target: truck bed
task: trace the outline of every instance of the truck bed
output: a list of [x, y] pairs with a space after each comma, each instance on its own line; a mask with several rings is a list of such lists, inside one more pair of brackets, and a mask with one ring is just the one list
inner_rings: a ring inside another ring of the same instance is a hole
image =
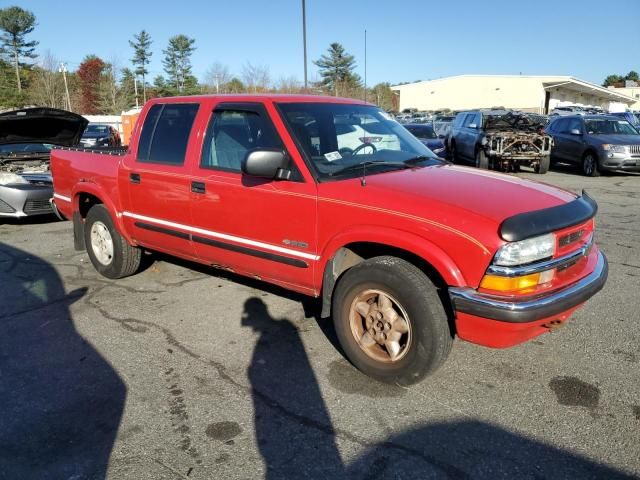
[[99, 192], [108, 192], [105, 198], [119, 199], [118, 190], [118, 173], [120, 163], [127, 153], [127, 147], [105, 147], [95, 148], [73, 147], [64, 147], [51, 150], [51, 162], [50, 166], [53, 178], [54, 194], [54, 199], [59, 212], [70, 219], [75, 193], [74, 189], [81, 185], [85, 191], [94, 191], [97, 197]]

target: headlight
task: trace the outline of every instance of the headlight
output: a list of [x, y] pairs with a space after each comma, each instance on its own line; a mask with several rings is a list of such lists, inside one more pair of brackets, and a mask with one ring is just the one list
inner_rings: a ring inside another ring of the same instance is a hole
[[19, 184], [25, 184], [30, 183], [22, 177], [14, 173], [6, 173], [0, 172], [0, 185]]
[[502, 246], [498, 251], [494, 260], [494, 265], [505, 266], [512, 266], [526, 264], [554, 256], [556, 243], [554, 234], [550, 233], [544, 235], [516, 242], [508, 243]]
[[613, 153], [627, 153], [627, 146], [621, 145], [603, 144], [602, 146], [603, 150], [612, 152]]

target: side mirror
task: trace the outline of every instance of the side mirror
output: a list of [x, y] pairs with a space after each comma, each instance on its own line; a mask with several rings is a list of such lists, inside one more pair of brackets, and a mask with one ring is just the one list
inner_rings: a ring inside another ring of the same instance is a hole
[[477, 124], [473, 123], [472, 123], [468, 125], [468, 127], [473, 129], [477, 129]]
[[571, 135], [578, 135], [576, 136], [582, 135], [581, 131], [578, 129], [571, 129], [570, 132]]
[[285, 168], [288, 163], [284, 152], [278, 149], [256, 149], [248, 152], [242, 164], [242, 172], [247, 175], [258, 177], [273, 179], [288, 179], [291, 173], [291, 171]]

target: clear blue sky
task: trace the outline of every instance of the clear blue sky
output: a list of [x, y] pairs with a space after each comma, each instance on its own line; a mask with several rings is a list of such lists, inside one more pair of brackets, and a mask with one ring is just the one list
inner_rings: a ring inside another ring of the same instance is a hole
[[[496, 0], [454, 1], [394, 0], [387, 2], [366, 0], [307, 0], [307, 37], [310, 79], [318, 78], [313, 63], [333, 41], [341, 42], [356, 58], [360, 75], [364, 76], [364, 30], [367, 29], [367, 76], [369, 85], [382, 81], [394, 83], [462, 74], [552, 74], [570, 75], [600, 84], [607, 74], [640, 70], [639, 39], [637, 25], [640, 18], [640, 0], [618, 0], [608, 3], [601, 0]], [[40, 42], [39, 53], [49, 50], [56, 58], [66, 61], [74, 70], [86, 54], [95, 54], [108, 61], [116, 56], [121, 66], [127, 66], [132, 55], [128, 40], [143, 28], [150, 33], [154, 43], [150, 78], [162, 72], [162, 52], [170, 36], [182, 33], [196, 39], [197, 49], [192, 58], [194, 74], [201, 80], [213, 61], [219, 61], [239, 75], [245, 62], [268, 66], [272, 79], [292, 75], [303, 80], [301, 0], [251, 0], [167, 1], [134, 0], [78, 1], [32, 0], [14, 1], [0, 0], [0, 7], [15, 4], [35, 12], [39, 24], [31, 37]]]

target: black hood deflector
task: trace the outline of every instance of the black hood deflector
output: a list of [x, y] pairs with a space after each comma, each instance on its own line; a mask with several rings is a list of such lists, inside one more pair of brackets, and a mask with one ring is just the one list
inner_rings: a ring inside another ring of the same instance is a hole
[[45, 143], [63, 146], [73, 146], [78, 144], [82, 134], [89, 122], [83, 117], [72, 112], [52, 108], [39, 107], [17, 110], [0, 114], [0, 145], [6, 144], [29, 143]]
[[582, 195], [571, 202], [557, 206], [535, 211], [515, 215], [503, 221], [500, 227], [500, 237], [506, 241], [513, 242], [541, 235], [583, 223], [594, 217], [597, 212], [597, 203], [583, 190]]

